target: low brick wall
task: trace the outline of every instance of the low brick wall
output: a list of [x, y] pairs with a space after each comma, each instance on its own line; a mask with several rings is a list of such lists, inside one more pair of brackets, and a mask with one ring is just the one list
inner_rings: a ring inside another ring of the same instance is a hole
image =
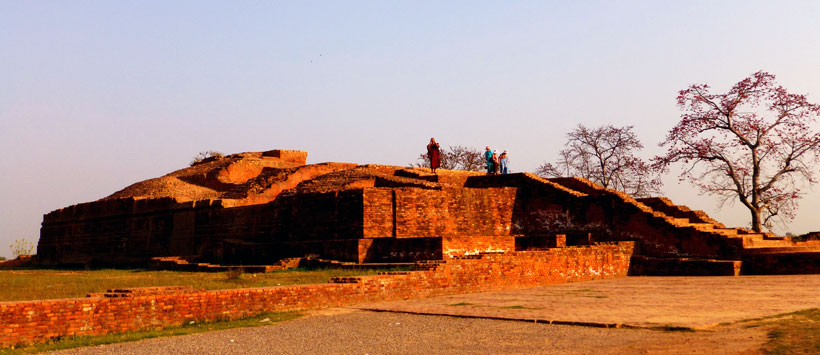
[[736, 276], [740, 275], [742, 262], [738, 260], [691, 259], [687, 258], [655, 258], [643, 256], [633, 256], [630, 267], [629, 276]]
[[10, 346], [45, 341], [49, 339], [68, 336], [97, 335], [179, 325], [191, 321], [207, 321], [221, 319], [232, 319], [267, 312], [306, 310], [368, 302], [426, 297], [458, 293], [477, 292], [626, 276], [633, 249], [631, 242], [583, 247], [560, 248], [541, 251], [527, 251], [491, 254], [438, 261], [420, 262], [419, 266], [430, 270], [388, 275], [342, 278], [338, 283], [225, 290], [158, 295], [109, 298], [99, 297], [38, 301], [8, 302], [0, 303], [0, 346]]
[[785, 275], [792, 274], [820, 274], [820, 255], [816, 252], [793, 252], [749, 254], [743, 256], [742, 269], [741, 273], [745, 275], [766, 275], [781, 274]]

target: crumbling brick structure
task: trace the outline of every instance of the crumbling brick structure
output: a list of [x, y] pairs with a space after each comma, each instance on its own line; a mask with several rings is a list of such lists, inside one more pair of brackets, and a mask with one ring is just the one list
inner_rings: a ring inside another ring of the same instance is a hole
[[245, 317], [265, 312], [297, 311], [329, 307], [345, 306], [363, 302], [394, 300], [472, 292], [481, 292], [539, 286], [560, 283], [622, 277], [626, 275], [633, 246], [631, 241], [591, 246], [565, 248], [537, 251], [485, 254], [434, 261], [418, 261], [412, 270], [379, 275], [336, 278], [327, 284], [297, 285], [206, 291], [182, 287], [158, 287], [118, 290], [97, 294], [89, 294], [87, 298], [8, 302], [0, 302], [0, 347], [36, 343], [59, 337], [97, 335], [136, 330], [156, 329], [188, 323]]
[[214, 158], [158, 178], [139, 182], [101, 200], [68, 207], [45, 214], [38, 249], [39, 261], [46, 264], [140, 264], [155, 256], [177, 256], [223, 264], [270, 264], [283, 258], [309, 255], [349, 262], [398, 262], [445, 259], [453, 256], [538, 249], [566, 245], [587, 245], [605, 241], [636, 241], [636, 269], [642, 274], [687, 273], [687, 265], [696, 265], [697, 274], [736, 274], [743, 271], [741, 263], [755, 265], [746, 272], [767, 273], [772, 260], [785, 260], [784, 255], [799, 252], [801, 264], [813, 264], [820, 249], [814, 242], [801, 242], [724, 226], [700, 211], [693, 211], [663, 198], [635, 199], [625, 194], [605, 189], [581, 178], [543, 179], [531, 174], [488, 175], [473, 172], [440, 170], [436, 176], [426, 169], [344, 163], [305, 164], [307, 152], [276, 150], [258, 153], [240, 153], [218, 159]]

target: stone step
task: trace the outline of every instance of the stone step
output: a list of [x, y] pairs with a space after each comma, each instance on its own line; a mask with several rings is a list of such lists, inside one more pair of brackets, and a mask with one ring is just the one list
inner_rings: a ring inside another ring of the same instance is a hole
[[778, 247], [794, 247], [794, 244], [788, 240], [784, 239], [780, 239], [766, 238], [766, 235], [762, 234], [744, 234], [740, 235], [743, 239], [743, 248], [755, 248]]
[[698, 223], [689, 223], [689, 226], [694, 228], [700, 231], [714, 231], [716, 230], [714, 225], [710, 223], [696, 222]]
[[785, 254], [808, 253], [816, 253], [820, 254], [820, 246], [790, 246], [786, 247], [769, 247], [749, 248], [745, 248], [742, 252], [746, 255], [775, 254]]
[[740, 237], [738, 233], [738, 230], [734, 228], [714, 228], [713, 231], [730, 238]]

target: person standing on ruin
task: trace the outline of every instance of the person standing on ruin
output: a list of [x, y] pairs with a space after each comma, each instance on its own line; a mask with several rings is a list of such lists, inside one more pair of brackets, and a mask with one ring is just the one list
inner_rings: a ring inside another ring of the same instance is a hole
[[436, 169], [440, 167], [441, 160], [440, 155], [439, 145], [434, 138], [430, 138], [430, 142], [427, 146], [427, 154], [430, 161], [430, 166], [433, 173], [436, 174]]
[[492, 155], [493, 169], [492, 173], [495, 174], [497, 174], [499, 170], [499, 159], [496, 150], [493, 150]]
[[493, 153], [489, 146], [486, 146], [484, 155], [488, 174], [491, 174], [493, 170], [493, 161], [492, 156], [493, 158]]
[[508, 151], [506, 150], [505, 149], [499, 157], [500, 169], [500, 173], [503, 174], [508, 174], [508, 159], [507, 157]]

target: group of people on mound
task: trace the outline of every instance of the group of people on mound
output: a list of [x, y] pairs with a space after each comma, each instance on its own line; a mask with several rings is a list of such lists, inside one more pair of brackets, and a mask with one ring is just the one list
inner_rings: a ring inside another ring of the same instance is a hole
[[[508, 151], [504, 150], [501, 155], [497, 155], [496, 151], [492, 150], [487, 145], [484, 155], [487, 172], [489, 174], [495, 174], [499, 173], [504, 174], [508, 174], [508, 156], [507, 158]], [[427, 154], [430, 164], [431, 169], [434, 174], [441, 164], [440, 145], [431, 137], [430, 142], [427, 146]]]
[[500, 172], [502, 174], [508, 174], [508, 160], [507, 155], [509, 151], [505, 150], [499, 156], [495, 150], [491, 150], [489, 146], [486, 146], [484, 154], [487, 168], [487, 174], [496, 174]]

